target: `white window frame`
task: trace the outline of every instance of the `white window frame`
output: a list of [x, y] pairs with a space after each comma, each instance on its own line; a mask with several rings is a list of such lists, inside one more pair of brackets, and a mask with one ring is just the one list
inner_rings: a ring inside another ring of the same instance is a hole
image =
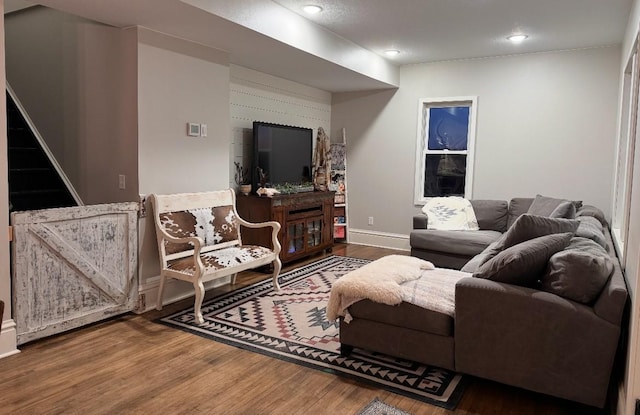
[[626, 252], [625, 247], [628, 234], [628, 226], [630, 214], [631, 195], [635, 146], [639, 128], [638, 123], [640, 119], [638, 115], [640, 94], [640, 60], [638, 54], [638, 39], [637, 37], [626, 67], [622, 75], [622, 90], [620, 107], [619, 132], [616, 147], [616, 162], [612, 201], [613, 201], [611, 226], [612, 238], [623, 268], [626, 261]]
[[[425, 165], [425, 159], [427, 154], [466, 154], [465, 198], [471, 199], [473, 194], [473, 185], [474, 161], [476, 133], [477, 96], [460, 96], [456, 97], [424, 98], [419, 99], [418, 112], [418, 123], [417, 130], [414, 190], [414, 205], [424, 205], [431, 197], [424, 197]], [[428, 132], [430, 108], [447, 107], [458, 107], [461, 106], [469, 106], [469, 121], [467, 143], [467, 151], [437, 150], [428, 150], [427, 146], [428, 142], [427, 138]]]

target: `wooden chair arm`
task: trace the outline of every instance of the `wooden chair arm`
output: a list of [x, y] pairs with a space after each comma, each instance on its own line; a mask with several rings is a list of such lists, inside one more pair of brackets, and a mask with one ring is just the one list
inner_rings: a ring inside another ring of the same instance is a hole
[[264, 222], [256, 223], [247, 221], [238, 216], [237, 218], [239, 224], [248, 228], [255, 228], [272, 227], [272, 241], [274, 253], [278, 256], [281, 250], [281, 245], [277, 237], [281, 227], [280, 223], [273, 221]]
[[194, 246], [194, 254], [199, 255], [201, 249], [204, 244], [204, 240], [202, 238], [193, 236], [187, 237], [175, 237], [169, 234], [161, 227], [156, 226], [156, 231], [159, 231], [163, 238], [172, 243], [192, 243]]

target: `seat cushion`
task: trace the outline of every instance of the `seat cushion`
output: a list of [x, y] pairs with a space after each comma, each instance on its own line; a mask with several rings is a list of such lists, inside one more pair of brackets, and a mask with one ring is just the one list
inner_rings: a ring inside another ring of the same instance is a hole
[[418, 331], [430, 333], [445, 336], [453, 336], [453, 318], [444, 314], [429, 310], [409, 303], [403, 302], [396, 306], [391, 306], [364, 299], [354, 304], [349, 307], [349, 312], [354, 319], [364, 319], [394, 326], [412, 329]]
[[488, 246], [502, 235], [500, 232], [489, 230], [459, 231], [423, 230], [415, 230], [410, 233], [410, 244], [413, 249], [420, 249], [462, 255], [473, 256], [481, 252]]
[[[211, 251], [200, 255], [205, 269], [205, 274], [226, 268], [250, 263], [267, 257], [275, 253], [271, 250], [262, 246], [246, 245], [241, 246], [235, 246]], [[188, 257], [168, 261], [168, 269], [189, 275], [194, 275], [196, 270], [192, 255]]]

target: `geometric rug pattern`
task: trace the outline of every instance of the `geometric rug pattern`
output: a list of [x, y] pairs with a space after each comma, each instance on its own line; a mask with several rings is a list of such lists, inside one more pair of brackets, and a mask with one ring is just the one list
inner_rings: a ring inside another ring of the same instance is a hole
[[220, 296], [206, 302], [202, 307], [204, 323], [199, 326], [195, 321], [192, 307], [160, 319], [161, 323], [184, 330], [227, 344], [283, 360], [373, 384], [384, 389], [448, 409], [454, 409], [461, 397], [464, 387], [461, 375], [451, 371], [356, 348], [347, 358], [340, 355], [339, 329], [338, 322], [328, 322], [326, 318], [326, 307], [332, 283], [346, 273], [362, 266], [371, 261], [340, 256], [330, 256], [280, 275], [280, 291], [274, 292], [271, 278]]

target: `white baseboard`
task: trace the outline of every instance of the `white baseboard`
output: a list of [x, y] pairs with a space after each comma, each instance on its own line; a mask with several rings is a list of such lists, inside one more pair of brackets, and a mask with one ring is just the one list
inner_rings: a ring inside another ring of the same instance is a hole
[[361, 229], [349, 229], [349, 243], [379, 247], [393, 249], [409, 251], [410, 250], [409, 235], [372, 231]]
[[[165, 283], [163, 298], [163, 306], [189, 297], [194, 296], [193, 284], [187, 282], [174, 279], [168, 279]], [[139, 294], [144, 296], [144, 306], [134, 311], [139, 314], [156, 308], [158, 290], [160, 277], [156, 276], [147, 279], [147, 284], [141, 284], [138, 289]], [[204, 283], [205, 290], [221, 286], [230, 283], [231, 277], [224, 277]]]
[[2, 329], [0, 333], [0, 359], [16, 354], [21, 352], [17, 348], [17, 334], [15, 321], [11, 319], [2, 321]]

